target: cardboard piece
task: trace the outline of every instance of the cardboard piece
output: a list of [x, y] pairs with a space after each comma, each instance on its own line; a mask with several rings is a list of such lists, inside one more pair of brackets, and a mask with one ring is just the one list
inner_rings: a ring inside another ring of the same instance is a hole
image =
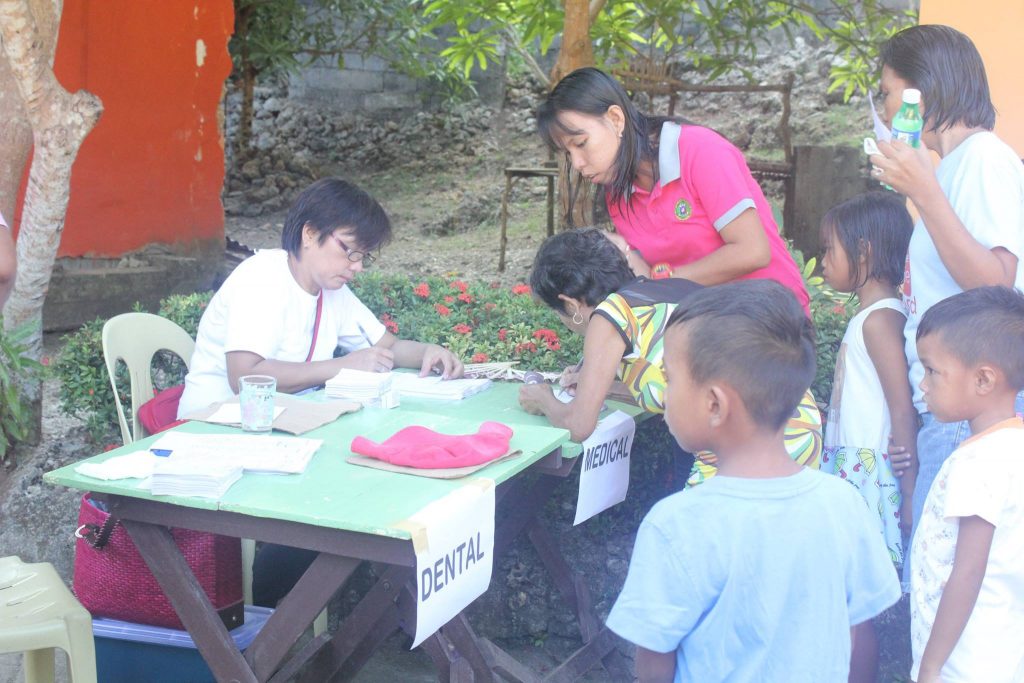
[[[272, 428], [295, 435], [300, 435], [334, 421], [344, 414], [357, 411], [362, 407], [359, 403], [344, 400], [312, 401], [284, 394], [275, 394], [275, 408], [284, 407], [284, 411], [275, 417]], [[222, 402], [218, 402], [184, 416], [187, 419], [211, 422], [208, 418], [215, 414], [222, 405], [238, 403], [239, 397], [235, 396]]]
[[346, 458], [346, 462], [356, 465], [390, 472], [406, 474], [430, 478], [445, 479], [453, 479], [465, 477], [478, 471], [494, 463], [517, 457], [522, 454], [522, 450], [513, 450], [489, 462], [473, 466], [454, 468], [428, 469], [407, 467], [393, 464], [372, 458], [358, 455], [353, 455]]

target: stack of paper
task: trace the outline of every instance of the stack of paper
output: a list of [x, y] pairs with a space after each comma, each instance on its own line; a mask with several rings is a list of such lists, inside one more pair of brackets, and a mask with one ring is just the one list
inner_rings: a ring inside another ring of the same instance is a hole
[[393, 373], [395, 385], [399, 394], [400, 398], [421, 398], [441, 400], [461, 400], [489, 388], [492, 384], [491, 380], [486, 378], [445, 380], [438, 376], [421, 377], [413, 373]]
[[343, 369], [325, 383], [325, 392], [328, 397], [335, 398], [342, 398], [358, 402], [365, 406], [370, 407], [392, 408], [398, 405], [398, 396], [394, 389], [392, 379], [393, 373], [378, 373], [347, 369]]
[[155, 495], [193, 496], [218, 499], [242, 476], [243, 468], [236, 463], [211, 461], [188, 458], [164, 458], [154, 467], [151, 479], [151, 492]]
[[252, 472], [277, 473], [287, 474], [304, 472], [311, 458], [322, 444], [322, 440], [286, 436], [218, 434], [198, 434], [173, 431], [164, 434], [149, 447], [152, 451], [168, 455], [170, 460], [186, 460], [196, 463], [227, 464]]

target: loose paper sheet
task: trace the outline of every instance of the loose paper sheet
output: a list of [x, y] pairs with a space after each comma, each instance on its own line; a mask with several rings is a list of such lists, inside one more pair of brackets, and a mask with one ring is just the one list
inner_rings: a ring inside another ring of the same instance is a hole
[[149, 447], [155, 451], [171, 451], [170, 456], [176, 459], [186, 458], [198, 461], [208, 459], [213, 462], [229, 462], [236, 463], [248, 472], [289, 473], [300, 473], [304, 471], [313, 455], [322, 444], [322, 440], [287, 436], [258, 435], [199, 434], [171, 431], [166, 433]]
[[629, 478], [630, 452], [635, 431], [635, 421], [623, 411], [616, 411], [600, 421], [592, 435], [583, 444], [578, 500], [574, 525], [579, 524], [600, 512], [624, 500], [628, 490]]
[[413, 649], [457, 615], [476, 598], [485, 592], [490, 582], [493, 564], [495, 501], [495, 485], [491, 479], [477, 479], [424, 508], [406, 521], [412, 531], [417, 560], [416, 569], [417, 605], [416, 628]]
[[[213, 414], [205, 418], [207, 422], [230, 425], [241, 425], [241, 408], [240, 403], [224, 403]], [[277, 418], [286, 409], [281, 406], [274, 406], [273, 418]]]

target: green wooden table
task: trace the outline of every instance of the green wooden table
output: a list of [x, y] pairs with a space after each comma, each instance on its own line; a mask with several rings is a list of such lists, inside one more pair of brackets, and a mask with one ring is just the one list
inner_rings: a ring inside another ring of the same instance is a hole
[[[488, 391], [460, 402], [406, 401], [397, 410], [364, 409], [304, 435], [325, 440], [304, 474], [287, 476], [246, 474], [219, 500], [152, 495], [136, 487], [137, 480], [103, 481], [79, 475], [72, 464], [44, 475], [45, 481], [91, 492], [106, 501], [135, 542], [219, 681], [288, 681], [309, 661], [302, 680], [321, 681], [354, 673], [386, 637], [405, 624], [414, 624], [415, 595], [408, 590], [416, 560], [408, 533], [400, 523], [430, 503], [465, 485], [467, 480], [442, 480], [392, 473], [348, 464], [349, 444], [357, 434], [380, 442], [404, 426], [416, 424], [447, 433], [474, 433], [483, 419], [504, 422], [514, 429], [511, 447], [522, 451], [522, 456], [488, 466], [471, 476], [494, 479], [501, 512], [496, 529], [496, 557], [520, 532], [528, 531], [570, 603], [577, 607], [585, 642], [600, 631], [584, 591], [535, 517], [559, 479], [569, 473], [575, 460], [562, 455], [579, 453], [565, 430], [551, 427], [545, 418], [528, 415], [516, 403], [517, 384], [498, 383]], [[168, 527], [182, 527], [315, 550], [320, 554], [242, 656], [169, 535]], [[438, 666], [440, 677], [455, 680], [494, 680], [494, 671], [516, 670], [520, 681], [537, 678], [473, 632], [462, 614], [422, 645]], [[362, 561], [389, 564], [381, 579], [332, 638], [322, 635], [285, 662], [289, 649]], [[239, 433], [232, 428], [193, 422], [175, 429], [198, 433]], [[157, 437], [90, 458], [94, 462], [148, 447]], [[527, 470], [541, 474], [540, 478], [524, 476]], [[614, 405], [637, 414], [636, 407]]]

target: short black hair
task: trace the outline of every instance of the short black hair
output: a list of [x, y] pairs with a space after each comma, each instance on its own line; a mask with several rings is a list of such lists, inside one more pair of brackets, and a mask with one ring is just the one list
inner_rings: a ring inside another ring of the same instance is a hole
[[896, 74], [921, 92], [924, 104], [923, 113], [926, 129], [940, 132], [958, 124], [992, 130], [995, 125], [995, 109], [992, 102], [984, 63], [976, 47], [968, 36], [948, 26], [940, 25], [918, 25], [902, 30], [883, 43], [880, 49], [880, 62], [893, 69]]
[[669, 319], [668, 326], [685, 325], [688, 343], [688, 357], [684, 359], [694, 381], [700, 383], [721, 380], [729, 384], [739, 395], [752, 419], [761, 426], [779, 429], [790, 419], [815, 376], [816, 365], [813, 327], [793, 293], [775, 280], [750, 279], [705, 288], [694, 292], [679, 304]]
[[[831, 208], [822, 219], [821, 226], [823, 237], [838, 239], [847, 255], [850, 274], [856, 288], [862, 286], [870, 279], [877, 279], [898, 287], [904, 280], [906, 256], [913, 228], [913, 221], [906, 207], [904, 197], [891, 192], [875, 191], [858, 195]], [[869, 246], [870, 250], [867, 272], [861, 273], [860, 260]]]
[[582, 228], [560, 232], [546, 239], [540, 247], [535, 257], [530, 278], [531, 288], [535, 296], [556, 311], [565, 312], [565, 304], [557, 295], [562, 294], [584, 301], [588, 306], [596, 306], [611, 294], [633, 280], [635, 276], [621, 251], [596, 228]]
[[281, 237], [283, 249], [299, 258], [301, 252], [303, 227], [307, 224], [319, 233], [319, 243], [321, 244], [338, 228], [347, 228], [352, 230], [360, 250], [373, 251], [390, 241], [392, 234], [391, 223], [382, 207], [373, 197], [350, 182], [339, 178], [323, 178], [312, 183], [299, 195], [288, 211]]
[[968, 290], [938, 302], [924, 313], [917, 330], [917, 341], [935, 333], [950, 353], [965, 365], [989, 364], [1002, 371], [1013, 388], [1018, 391], [1024, 388], [1024, 297], [1019, 290], [1001, 286], [988, 286]]

